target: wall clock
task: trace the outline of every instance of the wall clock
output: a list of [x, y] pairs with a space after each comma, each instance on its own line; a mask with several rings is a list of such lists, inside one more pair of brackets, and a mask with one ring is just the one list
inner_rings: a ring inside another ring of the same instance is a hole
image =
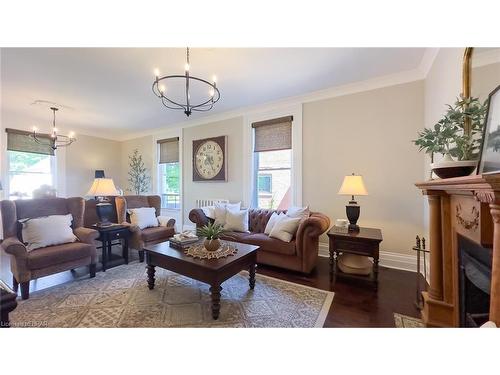
[[203, 139], [193, 141], [193, 181], [227, 181], [227, 151], [226, 147], [227, 143], [227, 136], [216, 137]]

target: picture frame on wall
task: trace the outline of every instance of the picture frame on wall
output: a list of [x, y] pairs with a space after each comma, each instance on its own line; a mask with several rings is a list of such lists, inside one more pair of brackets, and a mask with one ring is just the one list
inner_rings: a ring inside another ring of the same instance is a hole
[[193, 181], [197, 182], [212, 181], [227, 182], [227, 136], [220, 136], [218, 137], [214, 137], [196, 140], [193, 140], [192, 158], [193, 168]]
[[483, 139], [481, 147], [480, 157], [479, 161], [478, 174], [487, 174], [500, 173], [500, 86], [499, 86], [489, 94], [488, 101], [488, 111], [485, 119], [485, 123], [483, 131]]

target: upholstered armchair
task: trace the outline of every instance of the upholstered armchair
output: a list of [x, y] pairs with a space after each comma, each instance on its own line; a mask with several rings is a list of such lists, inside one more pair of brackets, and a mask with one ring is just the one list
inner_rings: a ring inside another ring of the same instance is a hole
[[160, 216], [161, 208], [161, 197], [156, 195], [145, 196], [135, 195], [131, 195], [129, 196], [120, 196], [116, 197], [115, 202], [117, 213], [118, 223], [130, 226], [130, 230], [132, 234], [129, 246], [139, 252], [140, 263], [144, 261], [144, 246], [159, 243], [166, 241], [175, 234], [175, 218], [168, 221], [167, 226], [160, 226], [141, 229], [139, 227], [130, 224], [130, 218], [127, 212], [128, 209], [147, 207], [155, 207], [156, 217]]
[[[0, 202], [0, 209], [2, 218], [4, 239], [0, 246], [10, 257], [10, 265], [13, 276], [13, 289], [17, 292], [19, 284], [21, 285], [21, 293], [22, 299], [29, 299], [29, 282], [34, 279], [84, 266], [89, 266], [90, 277], [95, 277], [97, 256], [94, 242], [98, 235], [97, 231], [83, 227], [84, 203], [83, 198], [77, 197], [73, 198], [46, 198], [26, 200], [4, 200]], [[65, 215], [70, 213], [73, 217], [72, 226], [73, 232], [77, 238], [76, 242], [44, 247], [29, 251], [23, 242], [20, 219], [34, 218], [52, 215]]]

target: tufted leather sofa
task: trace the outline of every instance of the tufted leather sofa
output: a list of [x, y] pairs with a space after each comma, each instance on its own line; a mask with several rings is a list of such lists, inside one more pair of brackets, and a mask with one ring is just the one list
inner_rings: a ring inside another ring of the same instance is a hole
[[[305, 273], [310, 273], [316, 265], [319, 248], [319, 236], [328, 230], [330, 223], [329, 218], [323, 214], [314, 212], [305, 220], [300, 225], [295, 236], [290, 243], [269, 237], [268, 235], [264, 234], [264, 230], [273, 212], [281, 212], [283, 211], [260, 209], [249, 209], [249, 233], [235, 232], [228, 232], [222, 238], [237, 242], [255, 245], [261, 247], [256, 256], [258, 263], [270, 265]], [[207, 224], [211, 219], [207, 218], [202, 209], [192, 209], [189, 214], [189, 218], [198, 228]]]

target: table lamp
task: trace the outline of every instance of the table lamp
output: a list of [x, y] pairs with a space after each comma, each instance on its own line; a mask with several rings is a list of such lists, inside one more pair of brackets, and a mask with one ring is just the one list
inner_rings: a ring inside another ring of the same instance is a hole
[[108, 198], [107, 197], [111, 196], [115, 196], [119, 195], [117, 190], [112, 179], [108, 178], [95, 178], [93, 183], [86, 195], [89, 196], [94, 196], [98, 202], [96, 205], [96, 211], [99, 221], [98, 226], [111, 226], [110, 218], [113, 212], [113, 207]]
[[352, 198], [346, 206], [346, 214], [350, 224], [349, 223], [348, 231], [358, 231], [360, 227], [356, 224], [360, 214], [360, 207], [354, 199], [354, 195], [368, 195], [361, 176], [356, 175], [353, 173], [352, 175], [346, 176], [343, 181], [342, 185], [338, 193], [340, 195], [351, 195]]

